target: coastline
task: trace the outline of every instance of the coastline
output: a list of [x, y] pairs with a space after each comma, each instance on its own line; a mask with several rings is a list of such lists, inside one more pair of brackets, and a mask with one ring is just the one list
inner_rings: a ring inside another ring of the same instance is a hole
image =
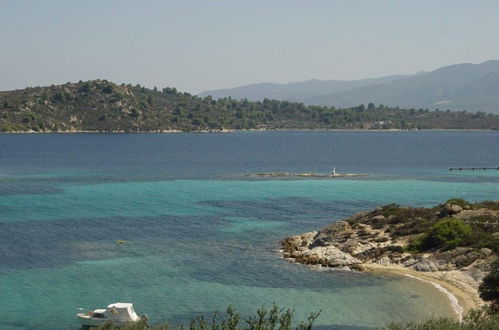
[[406, 276], [426, 282], [431, 285], [436, 289], [445, 294], [449, 298], [449, 302], [456, 315], [459, 320], [472, 309], [486, 304], [479, 296], [477, 289], [479, 284], [476, 280], [462, 271], [449, 271], [421, 272], [415, 271], [402, 266], [391, 265], [387, 266], [376, 264], [363, 264], [368, 272], [375, 274], [380, 273], [394, 274]]
[[[478, 288], [479, 282], [466, 274], [462, 270], [451, 271], [419, 272], [402, 266], [392, 265], [388, 266], [372, 263], [368, 264], [362, 264], [363, 269], [362, 272], [374, 274], [383, 274], [405, 276], [409, 277], [415, 280], [423, 281], [432, 286], [434, 290], [437, 290], [447, 296], [450, 305], [455, 314], [455, 318], [461, 321], [466, 314], [472, 309], [482, 306], [486, 304], [480, 297], [478, 293]], [[308, 264], [307, 266], [316, 269], [322, 269], [322, 266]], [[278, 250], [282, 258], [293, 262], [297, 262], [290, 258], [282, 257], [282, 250]], [[337, 271], [358, 271], [356, 270], [344, 270], [340, 269]]]

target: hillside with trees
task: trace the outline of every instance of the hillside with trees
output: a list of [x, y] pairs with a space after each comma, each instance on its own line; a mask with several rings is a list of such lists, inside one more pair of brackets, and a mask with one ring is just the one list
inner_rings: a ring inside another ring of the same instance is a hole
[[302, 103], [264, 99], [263, 101], [251, 102], [245, 99], [237, 100], [229, 98], [213, 99], [209, 96], [201, 97], [178, 91], [174, 88], [150, 89], [137, 85], [118, 85], [102, 79], [47, 87], [32, 87], [20, 90], [0, 92], [0, 132], [75, 132], [79, 131], [110, 132], [214, 131], [248, 129], [499, 129], [499, 116], [480, 112], [475, 113], [447, 111], [430, 111], [426, 109], [399, 109], [371, 103], [354, 107], [341, 109], [323, 106], [307, 106]]

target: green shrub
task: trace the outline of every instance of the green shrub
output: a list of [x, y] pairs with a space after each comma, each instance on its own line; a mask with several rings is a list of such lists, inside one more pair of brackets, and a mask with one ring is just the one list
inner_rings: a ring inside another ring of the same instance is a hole
[[396, 213], [400, 208], [400, 206], [396, 204], [390, 204], [382, 207], [381, 211], [383, 216], [387, 217]]
[[436, 247], [443, 247], [447, 249], [453, 248], [463, 243], [463, 241], [471, 236], [472, 230], [470, 226], [466, 224], [460, 219], [448, 218], [450, 219], [445, 219], [438, 222], [433, 225], [428, 235], [429, 243], [434, 245]]
[[472, 234], [472, 230], [470, 226], [466, 224], [460, 219], [450, 218], [446, 218], [435, 223], [430, 229], [428, 233], [425, 233], [419, 236], [409, 244], [408, 249], [416, 252], [425, 251], [431, 249], [439, 249], [437, 248], [451, 249], [461, 245], [468, 241]]
[[65, 99], [64, 95], [62, 93], [58, 92], [59, 93], [55, 93], [52, 97], [52, 101], [57, 103], [59, 102], [63, 102]]
[[494, 312], [499, 312], [499, 259], [496, 259], [492, 266], [490, 273], [486, 276], [484, 278], [482, 282], [479, 287], [479, 292], [480, 296], [484, 301], [488, 301], [492, 302], [492, 307], [491, 307]]
[[402, 246], [394, 245], [389, 245], [391, 246], [387, 246], [387, 250], [391, 252], [402, 253], [404, 252], [404, 248]]
[[419, 235], [418, 236], [410, 240], [409, 244], [407, 245], [406, 250], [407, 252], [416, 253], [421, 252], [426, 250], [426, 246], [425, 242], [427, 238], [427, 233]]
[[448, 200], [444, 203], [447, 204], [458, 205], [462, 207], [463, 208], [467, 207], [466, 206], [470, 207], [471, 205], [471, 203], [461, 198], [453, 198]]

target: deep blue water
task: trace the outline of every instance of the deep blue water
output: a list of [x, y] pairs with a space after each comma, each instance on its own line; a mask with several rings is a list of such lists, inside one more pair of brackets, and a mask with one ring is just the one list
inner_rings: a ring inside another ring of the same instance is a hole
[[[434, 205], [454, 196], [472, 200], [497, 199], [499, 195], [499, 171], [448, 172], [450, 166], [499, 166], [499, 132], [426, 131], [414, 132], [319, 132], [259, 132], [220, 134], [0, 134], [0, 316], [0, 329], [78, 329], [74, 315], [79, 307], [96, 308], [118, 301], [133, 302], [139, 312], [146, 312], [155, 321], [186, 322], [191, 316], [223, 310], [230, 304], [245, 314], [264, 304], [276, 303], [294, 308], [299, 319], [312, 311], [323, 310], [317, 325], [342, 329], [375, 327], [393, 320], [412, 320], [436, 314], [453, 315], [445, 296], [425, 283], [398, 276], [316, 271], [282, 260], [276, 250], [279, 240], [289, 235], [313, 230], [358, 211], [393, 202], [410, 205]], [[364, 173], [367, 177], [352, 179], [257, 179], [246, 175], [261, 172], [329, 173], [333, 168], [342, 173]]]

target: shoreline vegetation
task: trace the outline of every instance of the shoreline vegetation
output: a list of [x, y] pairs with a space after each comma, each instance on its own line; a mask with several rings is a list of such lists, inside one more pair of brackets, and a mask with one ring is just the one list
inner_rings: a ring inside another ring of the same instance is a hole
[[446, 294], [458, 320], [471, 311], [487, 303], [481, 298], [480, 287], [481, 282], [493, 268], [494, 261], [498, 259], [499, 241], [499, 201], [491, 202], [470, 203], [461, 199], [452, 199], [433, 208], [419, 208], [403, 207], [393, 204], [362, 212], [342, 221], [336, 222], [317, 231], [288, 237], [281, 242], [282, 256], [290, 261], [317, 267], [324, 267], [341, 270], [349, 270], [402, 275], [424, 281]]
[[377, 105], [370, 103], [348, 108], [342, 108], [308, 105], [296, 102], [271, 100], [267, 99], [253, 102], [246, 99], [237, 100], [230, 98], [215, 99], [209, 96], [201, 97], [178, 91], [174, 88], [150, 89], [137, 85], [115, 84], [105, 80], [90, 81], [43, 87], [31, 87], [20, 90], [6, 91], [0, 92], [0, 132], [38, 132], [42, 133], [63, 132], [83, 132], [129, 133], [138, 132], [172, 133], [181, 132], [219, 132], [273, 130], [411, 130], [432, 129], [499, 130], [499, 115], [482, 112], [471, 113], [464, 111], [417, 109], [402, 109], [395, 106]]
[[[295, 326], [293, 324], [294, 311], [290, 310], [280, 309], [275, 306], [269, 311], [263, 308], [257, 310], [256, 315], [247, 317], [243, 319], [240, 314], [236, 312], [229, 306], [225, 316], [221, 316], [216, 312], [210, 320], [202, 316], [192, 319], [187, 327], [191, 330], [205, 330], [209, 329], [216, 330], [289, 330], [293, 329], [300, 330], [311, 330], [316, 318], [320, 316], [320, 311], [312, 313], [308, 316], [307, 321], [301, 323]], [[398, 323], [394, 322], [378, 327], [379, 330], [495, 330], [499, 329], [499, 315], [494, 313], [490, 308], [483, 307], [472, 310], [464, 317], [462, 321], [445, 318], [432, 318], [419, 322]], [[122, 325], [107, 323], [101, 326], [93, 327], [89, 329], [96, 330], [182, 330], [188, 328], [181, 325], [172, 325], [167, 322], [155, 325], [150, 325], [146, 320], [133, 323], [129, 323]]]

